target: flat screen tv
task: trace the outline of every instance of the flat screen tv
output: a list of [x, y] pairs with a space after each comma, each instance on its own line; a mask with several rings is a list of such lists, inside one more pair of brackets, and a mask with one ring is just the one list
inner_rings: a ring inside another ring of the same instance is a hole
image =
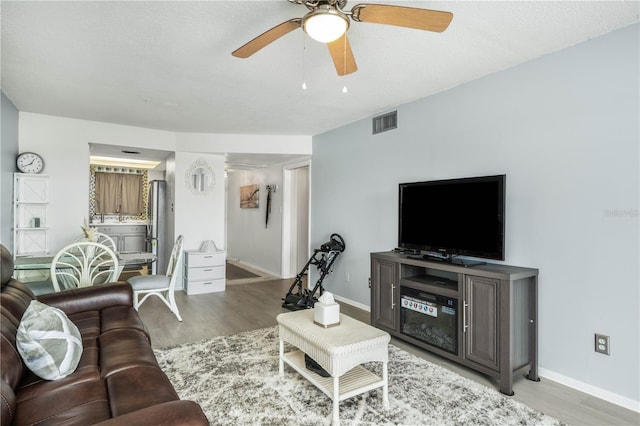
[[457, 255], [500, 260], [504, 260], [505, 196], [506, 175], [478, 177], [406, 183], [400, 183], [399, 188], [399, 231], [398, 244], [400, 248], [425, 251], [438, 256], [445, 260], [450, 260]]

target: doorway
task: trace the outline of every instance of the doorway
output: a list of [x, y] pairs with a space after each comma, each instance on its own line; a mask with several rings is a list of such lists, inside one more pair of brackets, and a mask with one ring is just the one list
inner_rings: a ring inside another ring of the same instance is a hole
[[310, 189], [310, 170], [309, 161], [298, 164], [290, 165], [284, 168], [283, 185], [285, 192], [283, 198], [283, 221], [282, 272], [283, 278], [293, 278], [304, 267], [310, 255], [309, 246]]

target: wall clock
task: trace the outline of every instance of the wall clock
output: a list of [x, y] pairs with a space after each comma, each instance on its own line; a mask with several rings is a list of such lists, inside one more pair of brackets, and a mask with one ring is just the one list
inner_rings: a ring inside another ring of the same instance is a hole
[[16, 160], [16, 164], [19, 171], [23, 173], [28, 173], [33, 174], [40, 173], [43, 169], [44, 165], [44, 161], [42, 157], [36, 153], [30, 152], [25, 152], [18, 155]]

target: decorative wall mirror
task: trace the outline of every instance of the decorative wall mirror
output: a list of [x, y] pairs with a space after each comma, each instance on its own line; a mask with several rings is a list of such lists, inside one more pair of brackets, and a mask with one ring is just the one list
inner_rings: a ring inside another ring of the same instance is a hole
[[187, 187], [195, 194], [206, 194], [212, 189], [215, 184], [215, 175], [212, 168], [209, 165], [204, 159], [198, 159], [190, 166], [185, 175], [185, 182]]

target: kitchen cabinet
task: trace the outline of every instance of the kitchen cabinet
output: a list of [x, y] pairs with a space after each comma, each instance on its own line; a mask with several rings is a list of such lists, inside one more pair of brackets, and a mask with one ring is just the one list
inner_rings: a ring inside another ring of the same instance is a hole
[[121, 253], [136, 252], [146, 252], [146, 225], [142, 224], [96, 224], [91, 226], [96, 228], [98, 232], [104, 233], [112, 238], [116, 245], [117, 251]]

